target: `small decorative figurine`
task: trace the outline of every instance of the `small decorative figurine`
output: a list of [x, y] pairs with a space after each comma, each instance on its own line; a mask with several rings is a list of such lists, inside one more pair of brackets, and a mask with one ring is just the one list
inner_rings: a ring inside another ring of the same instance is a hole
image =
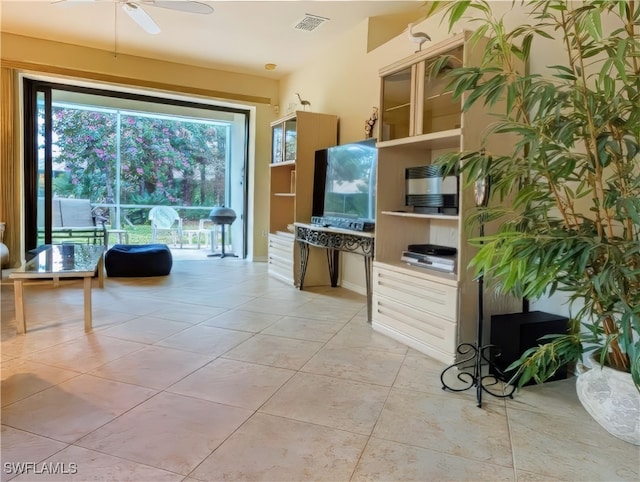
[[424, 43], [431, 40], [430, 36], [424, 32], [413, 32], [414, 23], [408, 23], [408, 35], [411, 41], [418, 44], [420, 48], [415, 52], [421, 51], [422, 45]]
[[367, 139], [368, 139], [372, 137], [373, 129], [377, 119], [378, 119], [378, 109], [377, 107], [373, 107], [373, 112], [369, 119], [365, 122], [365, 135]]
[[297, 96], [300, 103], [303, 108], [304, 111], [306, 111], [306, 107], [308, 106], [310, 111], [311, 109], [311, 103], [307, 100], [303, 100], [298, 92], [294, 94]]

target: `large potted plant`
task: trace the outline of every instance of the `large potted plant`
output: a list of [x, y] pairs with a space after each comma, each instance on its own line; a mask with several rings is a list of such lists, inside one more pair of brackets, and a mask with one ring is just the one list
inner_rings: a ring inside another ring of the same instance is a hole
[[[515, 140], [503, 155], [484, 149], [441, 156], [438, 161], [451, 169], [460, 168], [468, 183], [490, 180], [492, 204], [478, 211], [473, 219], [493, 222], [499, 227], [495, 233], [473, 240], [479, 247], [471, 266], [486, 279], [495, 280], [494, 288], [532, 300], [566, 291], [570, 314], [570, 332], [550, 336], [515, 363], [520, 387], [532, 379], [541, 382], [553, 375], [560, 366], [580, 363], [595, 354], [593, 374], [608, 366], [630, 380], [631, 408], [640, 406], [640, 84], [640, 9], [634, 1], [587, 1], [574, 4], [557, 0], [523, 3], [532, 24], [507, 29], [502, 18], [494, 18], [489, 2], [446, 2], [444, 16], [451, 29], [473, 12], [474, 37], [490, 38], [481, 66], [454, 69], [448, 73], [455, 98], [462, 99], [464, 110], [478, 103], [496, 107], [500, 98], [506, 107], [496, 113], [496, 121], [486, 129], [486, 137], [510, 134]], [[525, 69], [534, 47], [551, 39], [565, 50], [564, 63], [548, 67], [548, 75], [528, 74]], [[611, 405], [610, 400], [601, 400], [617, 395], [621, 389], [612, 385], [613, 375], [605, 375], [596, 402], [585, 402], [580, 385], [577, 389], [585, 407], [602, 424], [591, 404]], [[626, 414], [622, 405], [614, 407], [615, 425], [625, 420], [636, 427], [621, 438], [639, 444], [638, 415]], [[448, 63], [444, 60], [434, 63], [434, 70]]]

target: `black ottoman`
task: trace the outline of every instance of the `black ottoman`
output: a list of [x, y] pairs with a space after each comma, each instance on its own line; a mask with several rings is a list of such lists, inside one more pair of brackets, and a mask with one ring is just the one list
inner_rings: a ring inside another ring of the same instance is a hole
[[169, 274], [172, 266], [172, 257], [171, 252], [166, 244], [128, 245], [120, 244], [116, 244], [106, 252], [104, 260], [107, 275], [111, 277], [141, 277], [164, 276]]

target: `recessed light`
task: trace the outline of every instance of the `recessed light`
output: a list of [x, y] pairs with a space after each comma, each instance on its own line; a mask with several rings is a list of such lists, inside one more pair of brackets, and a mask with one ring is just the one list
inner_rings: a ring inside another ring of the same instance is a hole
[[277, 67], [277, 65], [273, 63], [266, 63], [264, 67], [265, 69], [271, 71], [276, 69]]

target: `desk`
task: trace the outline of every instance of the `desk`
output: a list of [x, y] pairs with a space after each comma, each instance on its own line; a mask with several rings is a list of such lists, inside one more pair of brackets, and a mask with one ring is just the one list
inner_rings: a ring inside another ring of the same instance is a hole
[[309, 257], [309, 245], [326, 249], [331, 285], [336, 288], [339, 271], [339, 251], [361, 254], [364, 260], [367, 302], [367, 310], [368, 322], [372, 321], [372, 295], [371, 278], [372, 262], [374, 254], [374, 244], [375, 234], [371, 232], [361, 232], [344, 229], [327, 227], [301, 223], [295, 223], [295, 239], [300, 250], [298, 289], [302, 291]]
[[92, 279], [97, 270], [99, 287], [104, 288], [104, 277], [103, 264], [104, 246], [89, 244], [64, 244], [62, 245], [52, 245], [43, 250], [35, 257], [16, 270], [11, 273], [10, 278], [14, 280], [14, 287], [17, 333], [23, 335], [26, 331], [26, 323], [24, 313], [23, 284], [24, 280], [45, 279], [53, 279], [54, 286], [58, 286], [60, 278], [84, 278], [84, 326], [86, 331], [91, 330], [92, 326], [92, 306], [91, 299]]

